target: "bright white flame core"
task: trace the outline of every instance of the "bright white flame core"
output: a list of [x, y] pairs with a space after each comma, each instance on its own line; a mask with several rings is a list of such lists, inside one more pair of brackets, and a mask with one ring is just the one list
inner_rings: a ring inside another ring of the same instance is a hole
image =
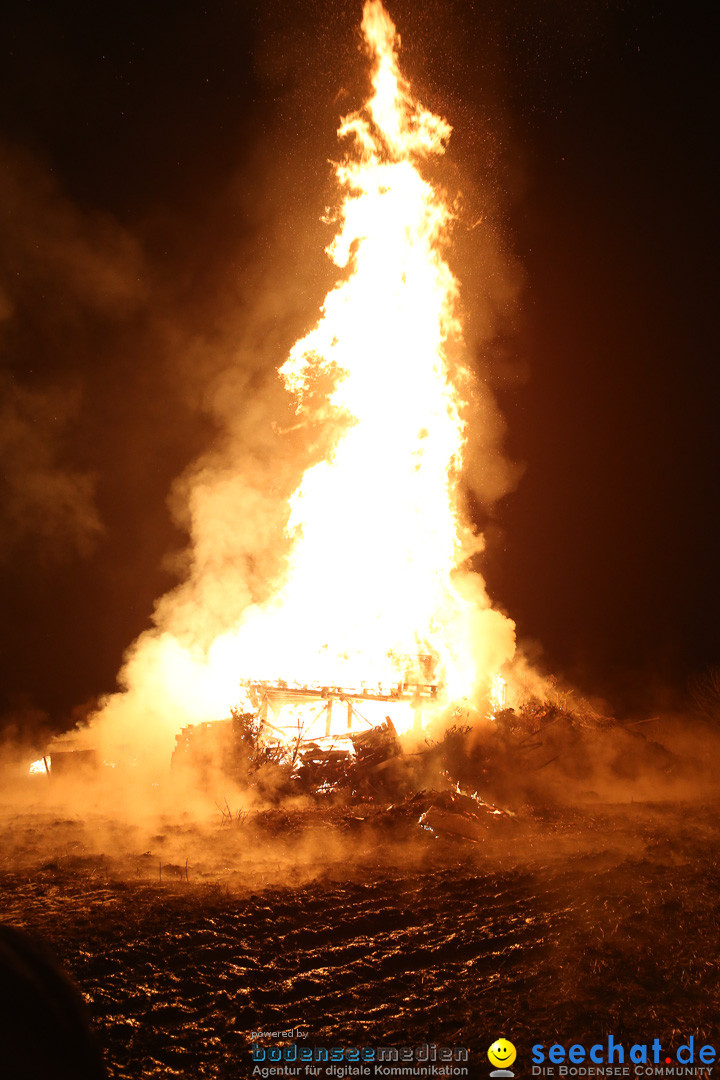
[[444, 198], [419, 172], [418, 159], [443, 152], [451, 127], [415, 102], [397, 66], [395, 29], [379, 0], [369, 0], [364, 9], [363, 30], [373, 57], [373, 95], [364, 109], [343, 120], [338, 134], [354, 141], [355, 150], [336, 170], [344, 194], [339, 231], [327, 252], [346, 275], [325, 299], [319, 324], [295, 345], [280, 372], [301, 413], [320, 376], [333, 381], [326, 405], [339, 433], [330, 456], [307, 471], [292, 498], [288, 529], [293, 541], [286, 582], [270, 606], [250, 611], [238, 631], [215, 642], [210, 659], [248, 679], [282, 679], [302, 685], [389, 686], [406, 680], [420, 654], [431, 654], [449, 700], [467, 696], [496, 672], [478, 670], [477, 612], [489, 606], [480, 578], [455, 573], [469, 553], [469, 532], [459, 521], [457, 484], [463, 453], [462, 400], [448, 361], [449, 347], [462, 344], [456, 311], [457, 283], [442, 254], [452, 216]]
[[493, 709], [500, 711], [506, 708], [507, 702], [507, 683], [504, 677], [498, 673], [493, 676], [491, 683], [490, 702]]
[[[424, 160], [443, 153], [451, 126], [416, 102], [398, 67], [396, 29], [379, 0], [366, 0], [362, 27], [372, 59], [372, 95], [364, 108], [342, 120], [339, 135], [351, 149], [335, 170], [343, 194], [338, 231], [327, 253], [343, 274], [324, 302], [318, 324], [295, 345], [279, 373], [302, 415], [328, 384], [322, 415], [334, 431], [333, 447], [324, 460], [308, 469], [291, 498], [287, 531], [292, 542], [284, 579], [270, 603], [248, 608], [236, 628], [217, 637], [204, 656], [189, 652], [172, 634], [163, 634], [134, 657], [132, 673], [163, 684], [180, 722], [215, 718], [239, 702], [239, 680], [280, 681], [299, 686], [389, 689], [401, 683], [429, 681], [417, 657], [428, 654], [436, 665], [432, 680], [443, 685], [440, 704], [490, 692], [492, 678], [514, 650], [513, 622], [491, 608], [481, 577], [462, 568], [465, 560], [482, 546], [460, 514], [458, 485], [465, 439], [461, 386], [471, 386], [471, 376], [455, 358], [462, 354], [462, 335], [457, 312], [458, 284], [444, 257], [452, 215], [443, 193], [420, 173]], [[386, 704], [400, 730], [412, 724], [413, 708]], [[288, 717], [288, 737], [297, 724]]]

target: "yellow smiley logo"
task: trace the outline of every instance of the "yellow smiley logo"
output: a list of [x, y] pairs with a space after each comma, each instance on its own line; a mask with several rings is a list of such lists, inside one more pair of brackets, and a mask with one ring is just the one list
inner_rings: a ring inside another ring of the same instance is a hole
[[499, 1038], [490, 1046], [487, 1052], [488, 1058], [490, 1062], [494, 1067], [503, 1069], [511, 1067], [516, 1058], [517, 1054], [515, 1046], [508, 1040], [504, 1038]]

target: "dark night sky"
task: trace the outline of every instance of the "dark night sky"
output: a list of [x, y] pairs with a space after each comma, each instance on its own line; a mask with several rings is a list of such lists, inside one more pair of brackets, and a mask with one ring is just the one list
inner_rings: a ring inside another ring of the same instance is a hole
[[[332, 194], [329, 166], [337, 117], [362, 101], [367, 69], [357, 47], [361, 3], [298, 0], [198, 5], [118, 3], [95, 5], [6, 0], [0, 18], [0, 144], [3, 228], [0, 243], [0, 574], [3, 589], [0, 670], [4, 723], [43, 709], [57, 725], [67, 724], [73, 706], [113, 689], [123, 651], [149, 622], [154, 600], [176, 580], [166, 558], [185, 541], [166, 508], [172, 482], [218, 435], [207, 397], [217, 373], [233, 362], [232, 327], [247, 326], [271, 368], [312, 320], [332, 277], [321, 250], [328, 239], [316, 222]], [[508, 262], [524, 267], [520, 307], [508, 302], [485, 358], [508, 426], [507, 452], [525, 468], [516, 490], [479, 517], [490, 539], [485, 571], [491, 593], [518, 623], [519, 637], [543, 646], [542, 664], [626, 711], [653, 706], [659, 686], [685, 687], [692, 674], [720, 660], [714, 509], [717, 499], [715, 55], [710, 5], [633, 2], [387, 0], [403, 39], [404, 66], [424, 101], [447, 115], [455, 129], [448, 153], [465, 185], [490, 199]]]

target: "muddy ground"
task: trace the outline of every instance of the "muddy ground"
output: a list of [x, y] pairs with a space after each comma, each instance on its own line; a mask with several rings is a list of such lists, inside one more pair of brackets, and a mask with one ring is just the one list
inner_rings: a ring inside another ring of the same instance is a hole
[[589, 806], [488, 821], [484, 834], [468, 838], [420, 828], [415, 820], [370, 805], [250, 814], [164, 817], [144, 826], [102, 816], [59, 816], [46, 806], [14, 815], [6, 807], [0, 826], [0, 919], [46, 938], [81, 988], [104, 1046], [111, 1077], [243, 1078], [252, 1076], [252, 1031], [301, 1025], [314, 1045], [402, 1045], [431, 1042], [470, 1047], [470, 1076], [487, 1076], [486, 1048], [501, 1033], [518, 1046], [517, 1076], [530, 1075], [529, 1047], [536, 1042], [602, 1041], [609, 1031], [627, 1044], [659, 1037], [670, 1048], [691, 1035], [716, 1043], [720, 1008], [720, 803], [677, 802]]

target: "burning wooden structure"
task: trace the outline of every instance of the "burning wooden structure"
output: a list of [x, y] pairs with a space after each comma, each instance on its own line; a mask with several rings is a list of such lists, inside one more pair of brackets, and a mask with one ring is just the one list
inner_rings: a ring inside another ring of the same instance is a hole
[[[423, 705], [438, 700], [438, 686], [434, 683], [400, 683], [389, 691], [360, 688], [289, 686], [285, 682], [243, 681], [241, 684], [257, 714], [267, 737], [274, 737], [284, 740], [297, 737], [302, 741], [318, 736], [321, 730], [325, 737], [366, 730], [379, 722], [364, 715], [369, 705], [376, 713], [379, 702], [383, 711], [402, 703], [412, 709], [414, 728], [421, 731]], [[288, 719], [288, 712], [297, 716], [296, 722], [282, 723], [283, 719]], [[308, 706], [313, 710], [304, 717]]]
[[[230, 719], [185, 726], [176, 739], [173, 766], [189, 766], [202, 778], [209, 778], [213, 772], [235, 780], [247, 779], [248, 773], [270, 764], [282, 768], [287, 781], [305, 791], [327, 792], [343, 782], [380, 782], [380, 773], [393, 761], [402, 758], [402, 750], [391, 715], [385, 715], [381, 721], [369, 720], [363, 711], [369, 703], [386, 709], [398, 704], [413, 707], [419, 729], [423, 702], [436, 699], [437, 686], [399, 685], [394, 692], [351, 691], [341, 688], [288, 687], [284, 684], [248, 683], [245, 687], [255, 706], [252, 712], [234, 711]], [[302, 715], [310, 706], [310, 718]]]

